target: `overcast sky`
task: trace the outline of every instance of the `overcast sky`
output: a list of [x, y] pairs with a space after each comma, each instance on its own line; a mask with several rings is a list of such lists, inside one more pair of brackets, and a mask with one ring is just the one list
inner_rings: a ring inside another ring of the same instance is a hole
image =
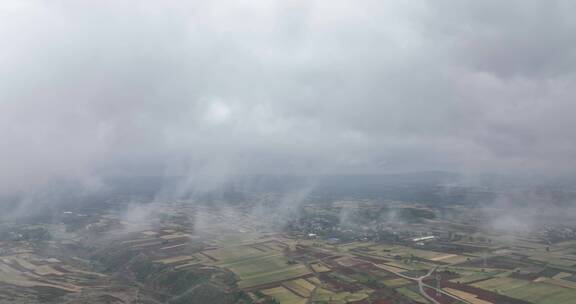
[[144, 1], [58, 1], [2, 0], [0, 4], [0, 191], [27, 187], [56, 176], [94, 177], [111, 174], [138, 175], [172, 175], [198, 171], [222, 174], [251, 173], [383, 173], [424, 170], [555, 173], [576, 170], [576, 2], [547, 0], [450, 0], [428, 1], [352, 0]]

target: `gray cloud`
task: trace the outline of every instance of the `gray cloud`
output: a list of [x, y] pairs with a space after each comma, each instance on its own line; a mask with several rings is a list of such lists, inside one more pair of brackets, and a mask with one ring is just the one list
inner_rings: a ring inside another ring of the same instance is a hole
[[0, 190], [24, 189], [56, 176], [140, 175], [144, 174], [167, 175], [214, 172], [218, 174], [282, 172], [337, 173], [382, 173], [411, 170], [515, 171], [548, 172], [571, 171], [575, 166], [576, 142], [574, 113], [576, 109], [574, 64], [576, 23], [572, 17], [576, 7], [571, 1], [361, 1], [187, 1], [99, 1], [94, 3], [73, 1], [8, 1], [0, 3], [0, 141]]

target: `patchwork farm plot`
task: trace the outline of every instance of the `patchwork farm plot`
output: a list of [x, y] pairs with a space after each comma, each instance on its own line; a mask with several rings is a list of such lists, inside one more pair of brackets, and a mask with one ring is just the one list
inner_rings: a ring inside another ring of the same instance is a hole
[[560, 286], [546, 282], [537, 282], [513, 279], [511, 278], [493, 278], [488, 280], [472, 284], [472, 286], [495, 292], [500, 293], [513, 298], [524, 300], [536, 303], [551, 304], [567, 304], [576, 302], [576, 290], [574, 287], [570, 288]]
[[307, 303], [307, 299], [304, 298], [297, 295], [291, 291], [283, 287], [275, 287], [273, 288], [265, 289], [261, 290], [262, 293], [268, 296], [272, 297], [281, 303], [294, 304], [303, 304]]
[[256, 286], [276, 283], [291, 279], [305, 276], [311, 274], [310, 270], [304, 265], [290, 262], [281, 251], [274, 249], [263, 249], [263, 245], [257, 248], [247, 245], [243, 245], [221, 249], [206, 251], [203, 253], [217, 260], [214, 265], [231, 270], [240, 277], [239, 285], [243, 288], [250, 288]]
[[63, 264], [56, 259], [47, 259], [28, 253], [28, 254], [7, 256], [0, 258], [0, 283], [23, 287], [47, 288], [57, 293], [62, 292], [66, 293], [71, 292], [77, 292], [82, 289], [86, 282], [94, 281], [94, 278], [104, 278], [105, 275], [93, 272], [83, 271], [72, 266]]
[[378, 245], [373, 245], [362, 247], [357, 247], [351, 251], [362, 255], [366, 255], [390, 260], [417, 259], [423, 261], [427, 261], [433, 264], [455, 264], [463, 262], [474, 256], [465, 256], [456, 254], [426, 250], [403, 246], [395, 245], [384, 245], [380, 244]]
[[[219, 213], [209, 207], [204, 220], [216, 224], [199, 226], [198, 230], [187, 225], [182, 207], [167, 207], [162, 218], [170, 219], [155, 226], [129, 224], [126, 231], [117, 235], [113, 229], [101, 239], [102, 249], [91, 245], [98, 232], [90, 230], [75, 234], [57, 230], [64, 239], [51, 240], [40, 246], [27, 242], [18, 243], [0, 251], [0, 303], [18, 303], [11, 300], [15, 295], [24, 294], [37, 300], [47, 296], [58, 297], [64, 303], [78, 303], [93, 298], [104, 303], [134, 303], [144, 297], [151, 303], [190, 303], [191, 296], [202, 299], [199, 303], [286, 304], [430, 304], [576, 304], [576, 240], [550, 244], [541, 238], [526, 235], [501, 237], [474, 231], [470, 225], [464, 225], [470, 235], [452, 242], [446, 233], [444, 239], [435, 236], [431, 242], [423, 243], [413, 240], [435, 233], [442, 236], [441, 221], [435, 221], [431, 227], [421, 223], [406, 226], [415, 231], [399, 231], [396, 235], [380, 230], [372, 240], [367, 240], [370, 229], [385, 229], [380, 226], [362, 227], [354, 237], [344, 240], [351, 232], [347, 229], [332, 228], [324, 230], [324, 235], [298, 229], [319, 229], [325, 226], [329, 210], [323, 210], [321, 219], [310, 218], [310, 223], [287, 230], [268, 231], [252, 224], [257, 222], [241, 211]], [[99, 227], [107, 221], [115, 222], [114, 217], [95, 218], [95, 224], [88, 227]]]

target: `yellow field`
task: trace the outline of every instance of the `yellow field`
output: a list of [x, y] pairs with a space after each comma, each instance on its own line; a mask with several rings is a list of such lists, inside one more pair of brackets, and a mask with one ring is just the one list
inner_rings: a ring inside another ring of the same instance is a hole
[[17, 262], [18, 264], [19, 265], [24, 268], [31, 271], [35, 270], [37, 266], [23, 259], [14, 257], [13, 260]]
[[453, 254], [445, 254], [447, 255], [443, 255], [432, 258], [429, 260], [436, 261], [440, 261], [450, 258], [458, 256], [459, 255]]
[[319, 273], [323, 272], [327, 272], [331, 270], [331, 269], [323, 264], [319, 263], [312, 263], [310, 265], [315, 272], [319, 272]]
[[386, 270], [393, 273], [404, 272], [407, 270], [402, 268], [401, 268], [394, 266], [393, 266], [386, 264], [379, 264], [378, 267], [382, 269]]
[[445, 254], [447, 255], [443, 255], [435, 257], [430, 259], [432, 261], [438, 261], [450, 264], [455, 264], [465, 262], [467, 259], [467, 257], [459, 255], [453, 254]]
[[552, 278], [557, 279], [561, 279], [572, 276], [572, 274], [571, 273], [561, 272], [557, 274]]
[[160, 236], [160, 238], [166, 240], [170, 240], [182, 238], [187, 238], [191, 237], [190, 235], [186, 234], [181, 234], [177, 233], [179, 234], [172, 234]]
[[443, 290], [447, 292], [460, 298], [464, 299], [473, 304], [494, 304], [494, 303], [478, 299], [476, 295], [462, 291], [450, 288], [444, 288]]
[[318, 285], [322, 284], [321, 283], [321, 281], [316, 277], [309, 277], [311, 278], [307, 278], [306, 280], [313, 284]]
[[396, 278], [398, 279], [394, 279], [384, 280], [383, 282], [386, 286], [391, 287], [397, 287], [409, 284], [411, 283], [411, 281], [401, 278]]
[[61, 265], [61, 267], [68, 271], [77, 273], [82, 274], [94, 276], [103, 277], [107, 277], [107, 275], [99, 273], [87, 271], [82, 270], [69, 265]]
[[297, 279], [295, 280], [289, 281], [282, 284], [285, 287], [289, 289], [299, 295], [303, 297], [309, 297], [314, 289], [317, 288], [313, 284], [309, 282], [304, 279]]
[[63, 273], [56, 270], [50, 266], [48, 265], [41, 265], [43, 266], [39, 266], [33, 271], [37, 274], [42, 276], [47, 275], [63, 275]]
[[174, 263], [183, 262], [187, 261], [196, 260], [196, 257], [187, 255], [183, 256], [178, 256], [162, 259], [154, 261], [157, 262], [165, 264], [170, 264]]
[[69, 284], [55, 284], [37, 281], [35, 280], [43, 278], [33, 273], [23, 273], [5, 264], [0, 263], [0, 282], [12, 285], [20, 286], [25, 287], [32, 287], [36, 286], [49, 287], [64, 290], [70, 292], [75, 292], [80, 291], [81, 287], [75, 285]]
[[400, 256], [403, 258], [408, 258], [412, 256], [422, 259], [433, 261], [439, 261], [451, 264], [458, 263], [465, 261], [466, 257], [460, 255], [452, 254], [408, 247], [399, 245], [389, 245], [380, 244], [376, 245], [366, 246], [370, 251], [365, 254], [377, 257], [381, 257], [390, 259], [396, 256]]
[[273, 288], [261, 290], [261, 292], [276, 299], [282, 304], [305, 304], [308, 300], [299, 296], [287, 289], [283, 287], [277, 287]]
[[175, 248], [182, 247], [188, 245], [185, 243], [181, 244], [173, 245], [170, 246], [162, 247], [161, 250], [167, 250]]

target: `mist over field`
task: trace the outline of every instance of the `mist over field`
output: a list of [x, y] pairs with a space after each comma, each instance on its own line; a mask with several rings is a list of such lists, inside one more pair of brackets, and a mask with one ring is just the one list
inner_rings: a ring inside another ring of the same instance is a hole
[[[574, 110], [576, 40], [571, 39], [576, 29], [572, 14], [576, 5], [569, 1], [370, 1], [225, 1], [100, 1], [96, 3], [29, 1], [3, 1], [0, 5], [0, 69], [0, 196], [16, 215], [67, 201], [96, 201], [104, 194], [124, 190], [153, 202], [200, 196], [229, 187], [252, 189], [259, 179], [245, 176], [296, 176], [300, 184], [292, 189], [298, 193], [375, 190], [338, 185], [331, 176], [375, 176], [356, 185], [379, 184], [381, 176], [414, 172], [454, 172], [458, 178], [431, 180], [430, 185], [442, 188], [424, 202], [446, 199], [463, 187], [499, 187], [513, 179], [530, 197], [503, 193], [480, 199], [478, 203], [509, 208], [517, 204], [544, 205], [557, 199], [533, 189], [550, 186], [552, 180], [568, 184], [562, 191], [571, 192], [576, 148]], [[140, 181], [155, 177], [154, 186], [126, 186], [130, 179]], [[450, 200], [467, 201], [460, 193]], [[570, 194], [560, 200], [571, 202]]]
[[564, 0], [185, 0], [99, 0], [0, 0], [0, 304], [481, 304], [574, 304], [576, 297], [576, 29], [576, 1]]

